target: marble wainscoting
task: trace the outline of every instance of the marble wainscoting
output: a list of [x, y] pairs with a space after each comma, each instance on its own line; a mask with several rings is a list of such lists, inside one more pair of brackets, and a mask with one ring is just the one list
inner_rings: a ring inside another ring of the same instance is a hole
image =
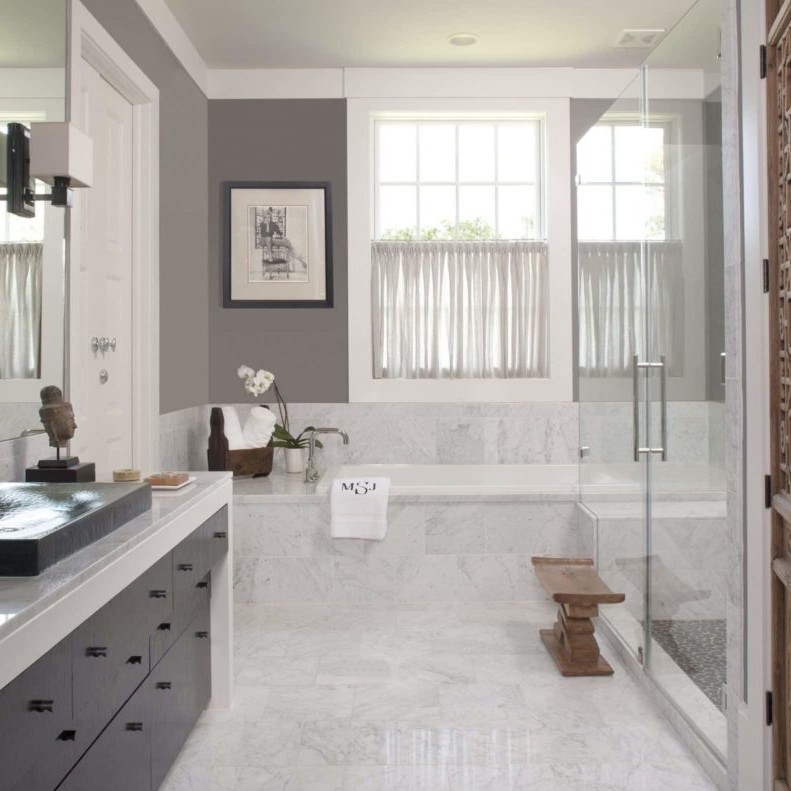
[[210, 406], [203, 405], [160, 415], [160, 462], [162, 470], [181, 470], [202, 471], [207, 469], [207, 457], [206, 453], [208, 445]]
[[236, 496], [235, 501], [235, 597], [238, 604], [308, 603], [379, 604], [393, 603], [514, 601], [545, 600], [545, 595], [534, 574], [530, 556], [537, 554], [576, 555], [579, 551], [578, 509], [575, 502], [482, 501], [462, 503], [442, 502], [440, 497], [418, 502], [390, 501], [387, 538], [380, 542], [331, 538], [329, 534], [329, 508], [325, 498], [302, 498], [302, 502], [267, 502], [265, 497]]
[[0, 442], [0, 481], [21, 482], [25, 480], [25, 469], [34, 464], [40, 459], [54, 455], [48, 444], [48, 436], [44, 433]]
[[[288, 404], [292, 431], [298, 433], [309, 425], [339, 427], [350, 435], [350, 443], [347, 447], [329, 437], [321, 454], [321, 465], [365, 463], [548, 464], [576, 464], [578, 459], [579, 435], [579, 412], [577, 403], [559, 402], [553, 403], [497, 404], [403, 404], [399, 403], [359, 404], [334, 403]], [[161, 462], [164, 469], [205, 470], [211, 404], [160, 415]], [[243, 424], [252, 406], [249, 402], [234, 404]], [[282, 453], [276, 451], [274, 469], [285, 469]]]
[[[716, 402], [694, 401], [672, 402], [668, 402], [668, 461], [673, 463], [698, 464], [713, 463], [722, 466], [724, 461], [724, 405]], [[631, 461], [633, 449], [632, 425], [633, 421], [633, 406], [630, 402], [579, 402], [581, 443], [589, 448], [588, 463], [623, 463]], [[658, 438], [661, 434], [659, 409], [652, 419], [652, 435]]]

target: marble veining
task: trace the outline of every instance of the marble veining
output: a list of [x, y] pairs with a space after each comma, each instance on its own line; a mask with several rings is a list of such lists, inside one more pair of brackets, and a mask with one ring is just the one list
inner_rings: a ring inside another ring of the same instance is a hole
[[348, 605], [243, 605], [236, 608], [236, 701], [231, 711], [206, 711], [164, 783], [162, 791], [313, 791], [474, 791], [578, 791], [583, 788], [593, 791], [708, 791], [715, 788], [608, 644], [602, 645], [617, 670], [613, 678], [562, 679], [540, 643], [537, 629], [554, 618], [554, 606], [545, 602], [517, 607], [507, 603]]

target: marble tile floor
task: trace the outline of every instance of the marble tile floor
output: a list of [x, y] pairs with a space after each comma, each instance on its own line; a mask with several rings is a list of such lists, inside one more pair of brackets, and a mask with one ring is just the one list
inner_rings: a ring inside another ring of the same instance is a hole
[[384, 606], [246, 605], [236, 608], [236, 696], [233, 710], [205, 712], [162, 787], [164, 791], [557, 791], [695, 791], [715, 787], [617, 659], [615, 649], [603, 643], [604, 652], [617, 671], [613, 678], [563, 679], [557, 672], [538, 637], [538, 628], [554, 621], [554, 607], [546, 603], [504, 603], [468, 604], [403, 604]]

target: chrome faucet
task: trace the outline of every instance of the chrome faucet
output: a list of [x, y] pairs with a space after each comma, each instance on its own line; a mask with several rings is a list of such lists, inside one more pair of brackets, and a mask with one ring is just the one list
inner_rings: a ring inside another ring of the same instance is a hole
[[338, 434], [342, 437], [344, 446], [349, 444], [349, 438], [347, 433], [337, 428], [315, 428], [310, 432], [309, 439], [309, 452], [307, 465], [305, 473], [305, 483], [314, 483], [320, 476], [315, 464], [315, 459], [316, 437], [320, 434]]

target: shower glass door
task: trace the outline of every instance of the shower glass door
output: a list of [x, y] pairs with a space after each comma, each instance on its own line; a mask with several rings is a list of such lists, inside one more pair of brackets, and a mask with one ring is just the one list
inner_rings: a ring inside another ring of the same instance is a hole
[[647, 379], [649, 445], [662, 451], [647, 454], [647, 605], [645, 663], [659, 686], [717, 752], [725, 755], [727, 744], [725, 709], [726, 661], [726, 580], [728, 576], [728, 547], [724, 474], [725, 390], [724, 327], [724, 255], [722, 209], [722, 111], [719, 50], [720, 0], [699, 0], [651, 54], [644, 66], [645, 249], [647, 358], [658, 365]]
[[648, 438], [648, 410], [645, 396], [648, 369], [643, 368], [648, 327], [645, 300], [645, 248], [642, 215], [644, 185], [643, 148], [643, 105], [642, 74], [636, 71], [633, 80], [619, 99], [608, 106], [575, 105], [572, 127], [579, 132], [576, 148], [578, 247], [579, 357], [578, 395], [580, 414], [581, 461], [580, 466], [583, 535], [588, 539], [601, 576], [612, 589], [626, 594], [625, 603], [606, 607], [608, 622], [631, 651], [642, 659], [645, 644], [647, 596], [647, 516], [648, 456], [638, 451]]
[[583, 526], [601, 575], [610, 587], [627, 595], [624, 604], [604, 609], [603, 615], [619, 639], [637, 656], [659, 688], [712, 749], [724, 756], [727, 745], [725, 716], [728, 550], [724, 475], [725, 445], [724, 275], [721, 88], [719, 50], [720, 0], [698, 0], [657, 46], [621, 99], [597, 113], [587, 102], [572, 123], [576, 129], [578, 244], [580, 473]]

